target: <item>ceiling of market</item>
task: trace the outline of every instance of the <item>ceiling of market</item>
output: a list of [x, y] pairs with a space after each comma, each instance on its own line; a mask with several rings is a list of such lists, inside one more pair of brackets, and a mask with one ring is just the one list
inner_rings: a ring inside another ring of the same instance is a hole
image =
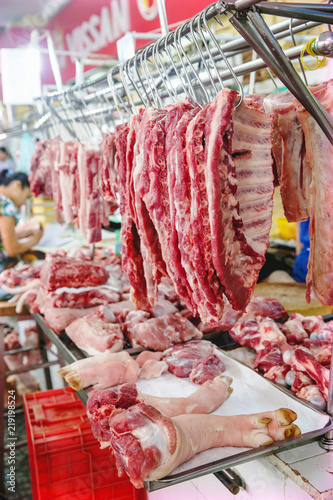
[[0, 5], [0, 32], [12, 25], [19, 25], [30, 26], [28, 25], [40, 26], [44, 25], [62, 9], [71, 0], [1, 0]]

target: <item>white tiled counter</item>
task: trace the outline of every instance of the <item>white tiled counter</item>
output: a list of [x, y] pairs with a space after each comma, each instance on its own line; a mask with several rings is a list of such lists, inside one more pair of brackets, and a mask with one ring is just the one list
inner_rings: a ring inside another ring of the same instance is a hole
[[238, 494], [234, 495], [212, 474], [152, 492], [148, 494], [148, 500], [266, 500], [306, 500], [315, 499], [326, 500], [333, 499], [333, 452], [328, 452], [321, 448], [318, 443], [314, 442], [303, 446], [274, 455], [248, 462], [233, 469], [244, 479], [245, 489], [241, 488]]

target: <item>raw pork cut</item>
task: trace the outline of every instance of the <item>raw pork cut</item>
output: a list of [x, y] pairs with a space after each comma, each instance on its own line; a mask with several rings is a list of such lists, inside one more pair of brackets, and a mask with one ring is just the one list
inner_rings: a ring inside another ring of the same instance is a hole
[[182, 344], [174, 346], [164, 352], [164, 359], [167, 363], [169, 367], [169, 371], [178, 377], [184, 378], [190, 376], [195, 361], [205, 359], [213, 355], [214, 351], [214, 346], [211, 342], [203, 340], [193, 340]]
[[122, 350], [124, 343], [124, 337], [122, 331], [121, 325], [106, 322], [94, 313], [91, 315], [76, 319], [71, 324], [66, 327], [66, 332], [69, 338], [73, 341], [75, 345], [89, 354], [94, 355], [105, 351], [116, 352]]
[[119, 294], [107, 287], [99, 286], [101, 287], [73, 288], [62, 288], [52, 292], [47, 292], [44, 287], [40, 286], [31, 312], [35, 312], [40, 311], [43, 315], [46, 307], [70, 308], [85, 309], [89, 308], [93, 306], [111, 304], [119, 301]]
[[[232, 154], [236, 171], [237, 185], [236, 198], [239, 204], [239, 211], [243, 224], [243, 231], [248, 245], [264, 259], [268, 244], [272, 218], [274, 188], [273, 183], [272, 154], [272, 118], [259, 108], [253, 97], [246, 96], [241, 105], [236, 108], [232, 118], [233, 132], [231, 142]], [[257, 281], [259, 271], [264, 261], [258, 258], [258, 262], [254, 261], [258, 273], [250, 279]]]
[[[333, 244], [331, 236], [333, 225], [333, 216], [331, 208], [333, 196], [333, 178], [331, 174], [333, 154], [333, 147], [315, 120], [298, 101], [294, 100], [298, 117], [302, 126], [305, 138], [306, 155], [312, 172], [312, 177], [310, 187], [310, 221], [309, 226], [310, 248], [307, 279], [307, 299], [309, 303], [312, 288], [319, 301], [328, 305], [333, 305], [333, 271], [332, 266]], [[325, 83], [314, 86], [310, 90], [328, 112], [333, 116], [333, 78]]]
[[88, 314], [96, 310], [100, 306], [97, 306], [86, 309], [69, 308], [51, 307], [44, 307], [44, 319], [46, 326], [58, 334], [62, 331], [75, 320]]
[[116, 153], [115, 134], [108, 132], [104, 138], [102, 146], [101, 173], [101, 182], [103, 197], [109, 204], [111, 214], [119, 207], [119, 197], [117, 189], [118, 185], [118, 181], [117, 164]]
[[[119, 407], [129, 407], [139, 403], [145, 403], [153, 406], [164, 415], [171, 417], [183, 414], [204, 414], [213, 412], [222, 405], [232, 392], [230, 386], [233, 380], [229, 377], [219, 376], [213, 380], [207, 382], [187, 397], [160, 397], [142, 393], [137, 388], [134, 384], [127, 383], [119, 387], [100, 391], [92, 391], [88, 397], [87, 406], [87, 412], [92, 424], [93, 429], [97, 431], [95, 435], [97, 440], [101, 435], [98, 420], [101, 416], [110, 415]], [[104, 432], [109, 432], [108, 422], [104, 422], [103, 428]], [[94, 422], [97, 424], [95, 428]]]
[[309, 211], [308, 188], [311, 175], [311, 171], [306, 161], [305, 155], [304, 136], [302, 127], [297, 115], [293, 100], [293, 95], [288, 91], [284, 92], [280, 92], [267, 96], [264, 100], [265, 111], [273, 116], [273, 123], [272, 150], [277, 170], [281, 196], [285, 215], [288, 221], [293, 222], [305, 220], [309, 217]]
[[[115, 132], [115, 139], [117, 152], [116, 155], [118, 164], [119, 182], [120, 213], [122, 218], [121, 229], [122, 263], [123, 270], [127, 274], [131, 288], [131, 299], [135, 304], [136, 308], [146, 310], [150, 310], [150, 305], [147, 298], [147, 285], [144, 274], [144, 269], [142, 256], [140, 250], [140, 241], [135, 222], [131, 215], [129, 185], [130, 185], [132, 162], [128, 163], [128, 155], [132, 157], [133, 143], [131, 148], [131, 143], [128, 139], [130, 128], [127, 124], [123, 124], [116, 127]], [[134, 127], [131, 128], [133, 133]]]
[[168, 371], [168, 366], [166, 362], [164, 361], [159, 361], [152, 359], [148, 359], [143, 365], [141, 368], [139, 376], [140, 379], [149, 379], [159, 377], [165, 372]]
[[70, 287], [74, 288], [90, 286], [96, 286], [105, 284], [109, 277], [109, 273], [102, 264], [91, 262], [85, 262], [74, 258], [57, 256], [48, 253], [42, 266], [40, 276], [41, 280], [41, 284], [45, 287], [47, 291], [53, 291], [62, 287]]
[[101, 192], [99, 184], [99, 173], [100, 153], [91, 147], [89, 148], [80, 144], [78, 149], [77, 166], [79, 179], [80, 201], [78, 214], [79, 218], [79, 225], [83, 234], [89, 243], [97, 242], [101, 240]]
[[193, 338], [198, 339], [202, 338], [202, 334], [190, 321], [178, 314], [169, 314], [157, 318], [153, 318], [141, 323], [139, 323], [127, 329], [127, 335], [133, 347], [137, 347], [140, 345], [147, 348], [162, 351], [178, 343], [185, 342]]
[[142, 367], [146, 361], [151, 360], [159, 361], [163, 358], [163, 354], [162, 352], [142, 351], [136, 358], [136, 360], [140, 367]]
[[269, 318], [262, 319], [258, 317], [256, 318], [242, 321], [242, 319], [238, 321], [230, 331], [230, 335], [235, 341], [241, 345], [250, 347], [256, 350], [257, 352], [261, 350], [269, 347], [273, 344], [282, 344], [286, 343], [286, 338], [279, 327], [279, 325]]
[[202, 384], [208, 381], [212, 381], [218, 376], [225, 371], [225, 366], [222, 360], [215, 354], [201, 360], [195, 360], [189, 377], [191, 382], [198, 384]]
[[125, 383], [135, 383], [139, 374], [139, 366], [133, 358], [125, 351], [114, 353], [108, 351], [85, 359], [79, 360], [62, 368], [58, 371], [65, 379], [68, 384], [75, 390], [81, 390], [86, 387], [92, 386], [95, 389], [103, 389]]
[[[106, 419], [102, 412], [99, 419], [98, 409], [95, 416], [93, 410], [89, 415], [92, 421], [95, 436], [100, 437], [103, 446], [110, 444], [116, 460], [117, 469], [119, 474], [127, 473], [134, 486], [138, 488], [142, 487], [145, 480], [155, 480], [166, 476], [180, 465], [202, 451], [212, 448], [225, 446], [242, 447], [258, 447], [300, 434], [300, 429], [292, 422], [296, 420], [297, 416], [292, 410], [282, 409], [250, 415], [240, 415], [229, 417], [214, 415], [181, 415], [171, 418], [164, 416], [152, 406], [140, 403], [129, 406], [126, 402], [123, 407], [120, 400], [116, 410]], [[104, 430], [108, 425], [110, 430]]]
[[243, 310], [249, 302], [260, 270], [264, 262], [264, 256], [256, 252], [248, 242], [243, 230], [243, 224], [239, 212], [239, 203], [237, 199], [237, 176], [234, 163], [230, 154], [232, 149], [229, 130], [237, 94], [234, 90], [223, 89], [209, 106], [206, 117], [205, 130], [205, 156], [206, 166], [205, 175], [207, 191], [209, 218], [211, 230], [211, 237], [212, 259], [216, 273], [224, 289], [224, 293], [235, 310]]

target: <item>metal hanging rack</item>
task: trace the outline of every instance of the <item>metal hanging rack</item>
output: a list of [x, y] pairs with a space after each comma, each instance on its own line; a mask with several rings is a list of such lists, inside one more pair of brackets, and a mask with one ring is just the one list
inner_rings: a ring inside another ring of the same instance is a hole
[[[303, 45], [297, 45], [283, 50], [278, 41], [323, 24], [333, 25], [333, 5], [269, 3], [252, 0], [227, 0], [214, 3], [176, 29], [145, 48], [138, 51], [134, 57], [112, 68], [108, 74], [95, 80], [55, 92], [41, 98], [47, 111], [38, 121], [34, 128], [49, 127], [53, 118], [53, 128], [56, 122], [74, 139], [86, 140], [91, 139], [90, 125], [98, 126], [104, 131], [127, 119], [141, 107], [154, 106], [159, 107], [187, 96], [201, 104], [208, 102], [224, 85], [238, 89], [242, 98], [243, 86], [240, 80], [245, 75], [263, 69], [273, 72], [315, 118], [329, 139], [333, 144], [333, 119], [314, 98], [300, 78], [291, 61], [299, 58]], [[218, 25], [229, 23], [242, 35], [238, 38], [222, 43], [212, 28], [211, 23]], [[333, 55], [333, 36], [331, 32], [317, 47], [326, 55]], [[259, 57], [252, 61], [233, 64], [233, 58], [242, 55], [253, 49]], [[262, 14], [278, 15], [289, 18], [270, 27], [263, 21]], [[75, 124], [84, 122], [85, 134], [78, 136]], [[81, 99], [81, 106], [78, 105], [78, 94]]]

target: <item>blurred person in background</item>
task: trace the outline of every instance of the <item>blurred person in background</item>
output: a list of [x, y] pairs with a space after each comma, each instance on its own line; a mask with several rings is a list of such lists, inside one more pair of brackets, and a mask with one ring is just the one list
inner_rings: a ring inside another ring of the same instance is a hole
[[26, 252], [38, 243], [42, 236], [43, 230], [40, 225], [34, 229], [28, 229], [24, 230], [15, 227], [20, 218], [20, 209], [31, 195], [29, 180], [27, 175], [23, 172], [19, 172], [9, 175], [3, 170], [0, 174], [0, 272], [5, 268], [9, 261], [8, 257], [15, 257]]
[[0, 147], [0, 173], [3, 171], [9, 172], [7, 173], [10, 174], [14, 173], [15, 167], [14, 161], [11, 159], [8, 150], [4, 147]]

